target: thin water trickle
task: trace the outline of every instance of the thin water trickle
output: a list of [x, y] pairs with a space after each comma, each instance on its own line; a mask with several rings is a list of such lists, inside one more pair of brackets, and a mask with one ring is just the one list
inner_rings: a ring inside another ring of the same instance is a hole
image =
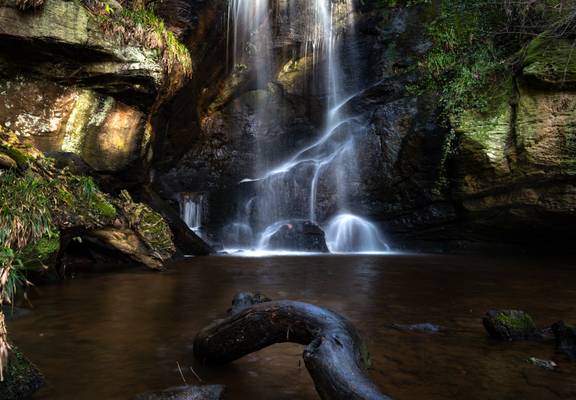
[[190, 229], [195, 232], [198, 233], [202, 227], [204, 215], [203, 208], [204, 210], [204, 197], [202, 194], [190, 193], [181, 193], [180, 198], [180, 207], [181, 217]]
[[[267, 250], [267, 240], [283, 222], [296, 219], [309, 220], [332, 232], [341, 232], [334, 241], [333, 252], [354, 252], [358, 251], [385, 252], [389, 249], [375, 224], [359, 216], [349, 219], [337, 217], [351, 209], [352, 182], [358, 179], [356, 164], [358, 156], [355, 145], [356, 137], [364, 134], [365, 128], [359, 116], [347, 114], [342, 108], [357, 94], [363, 91], [356, 85], [343, 85], [346, 80], [343, 73], [340, 50], [342, 36], [354, 36], [353, 0], [313, 0], [300, 10], [291, 10], [286, 21], [291, 31], [297, 29], [296, 24], [305, 22], [300, 57], [312, 60], [314, 88], [321, 87], [325, 103], [324, 126], [318, 138], [294, 153], [287, 161], [280, 161], [271, 167], [261, 160], [255, 163], [255, 178], [246, 178], [239, 183], [253, 185], [253, 195], [239, 211], [236, 220], [230, 225], [240, 224], [249, 226], [253, 241], [251, 246], [247, 246], [239, 240], [227, 241], [230, 235], [223, 235], [225, 247], [239, 247], [247, 249]], [[235, 0], [230, 2], [229, 19], [229, 53], [235, 66], [249, 64], [260, 90], [265, 90], [274, 79], [271, 66], [279, 64], [278, 55], [270, 50], [274, 40], [272, 15], [269, 10], [273, 2], [266, 0], [253, 1]], [[271, 118], [266, 111], [267, 96], [257, 96], [254, 116], [256, 137], [263, 133], [258, 131], [266, 125], [266, 118]], [[257, 154], [265, 152], [260, 149]]]

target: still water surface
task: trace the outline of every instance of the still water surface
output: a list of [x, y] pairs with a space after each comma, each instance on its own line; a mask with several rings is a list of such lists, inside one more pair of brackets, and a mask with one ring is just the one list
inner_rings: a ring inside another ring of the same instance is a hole
[[[240, 291], [260, 291], [275, 299], [295, 299], [314, 303], [342, 313], [354, 322], [367, 340], [372, 356], [372, 377], [384, 392], [398, 400], [424, 399], [517, 400], [576, 399], [576, 365], [555, 353], [552, 344], [532, 343], [495, 343], [486, 338], [481, 322], [482, 315], [488, 308], [517, 308], [527, 310], [542, 327], [560, 319], [576, 322], [576, 262], [569, 260], [523, 260], [446, 256], [320, 256], [261, 258], [216, 257], [192, 259], [173, 265], [170, 272], [161, 274], [138, 271], [83, 277], [61, 284], [40, 288], [32, 300], [35, 308], [32, 314], [8, 324], [11, 337], [45, 374], [49, 385], [34, 398], [45, 400], [97, 400], [132, 399], [136, 394], [182, 384], [177, 361], [188, 383], [198, 383], [189, 367], [193, 367], [205, 383], [222, 383], [228, 386], [228, 398], [234, 400], [257, 400], [318, 399], [311, 381], [301, 361], [302, 346], [287, 344], [274, 346], [222, 368], [208, 369], [193, 364], [191, 344], [196, 331], [225, 313], [233, 296]], [[396, 329], [393, 324], [433, 323], [444, 327], [446, 331], [436, 334], [409, 332]], [[555, 360], [560, 365], [557, 371], [543, 370], [526, 362], [529, 357]]]

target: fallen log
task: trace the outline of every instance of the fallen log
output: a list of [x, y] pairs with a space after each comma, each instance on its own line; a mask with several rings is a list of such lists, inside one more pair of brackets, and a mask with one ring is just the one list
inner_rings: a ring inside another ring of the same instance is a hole
[[198, 333], [194, 341], [194, 355], [202, 364], [215, 366], [229, 363], [251, 353], [277, 343], [292, 342], [306, 345], [303, 354], [305, 364], [314, 382], [317, 392], [323, 400], [390, 400], [387, 396], [383, 395], [367, 375], [368, 353], [357, 331], [349, 321], [335, 312], [311, 304], [294, 301], [268, 301], [265, 296], [242, 293], [235, 297], [229, 318], [216, 321]]

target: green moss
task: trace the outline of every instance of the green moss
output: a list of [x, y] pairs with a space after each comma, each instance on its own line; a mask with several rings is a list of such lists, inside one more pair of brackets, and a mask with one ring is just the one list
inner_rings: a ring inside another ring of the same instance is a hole
[[530, 332], [535, 330], [536, 326], [532, 318], [528, 314], [524, 313], [515, 313], [513, 314], [504, 312], [500, 312], [495, 318], [498, 323], [505, 327], [511, 332]]
[[0, 146], [0, 152], [4, 153], [5, 154], [11, 158], [17, 163], [20, 168], [28, 166], [29, 162], [29, 157], [23, 152], [17, 149], [10, 147], [4, 147]]
[[117, 202], [118, 208], [121, 209], [130, 226], [145, 242], [151, 249], [163, 259], [167, 259], [172, 256], [175, 250], [172, 235], [170, 228], [161, 215], [157, 213], [144, 204], [134, 202], [127, 191], [122, 191]]
[[[559, 79], [572, 79], [570, 75], [576, 70], [576, 56], [572, 61], [566, 48], [571, 47], [572, 38], [561, 39], [563, 35], [570, 35], [572, 31], [568, 29], [560, 30], [556, 29], [563, 23], [573, 24], [573, 21], [566, 21], [576, 10], [576, 3], [567, 5], [559, 0], [504, 2], [476, 2], [465, 0], [441, 0], [439, 16], [428, 27], [428, 34], [433, 44], [432, 48], [422, 59], [419, 65], [422, 76], [420, 90], [438, 94], [447, 114], [457, 115], [466, 110], [474, 110], [483, 111], [491, 106], [493, 97], [489, 94], [504, 80], [513, 76], [524, 53], [523, 49], [528, 45], [528, 55], [525, 62], [524, 73]], [[531, 43], [535, 33], [545, 32], [554, 30], [556, 44], [542, 52], [544, 42], [540, 37]], [[540, 62], [532, 62], [533, 58], [539, 58]]]
[[94, 205], [99, 214], [103, 217], [107, 219], [115, 218], [116, 214], [116, 210], [114, 206], [110, 203], [102, 198], [97, 198], [94, 204]]
[[546, 84], [571, 87], [576, 86], [576, 54], [574, 41], [562, 39], [552, 38], [547, 35], [543, 34], [531, 41], [526, 50], [526, 55], [523, 62], [523, 75], [527, 77], [536, 79]]
[[60, 235], [58, 231], [56, 231], [30, 244], [21, 251], [19, 256], [26, 271], [35, 270], [42, 270], [48, 268], [52, 263], [60, 248]]

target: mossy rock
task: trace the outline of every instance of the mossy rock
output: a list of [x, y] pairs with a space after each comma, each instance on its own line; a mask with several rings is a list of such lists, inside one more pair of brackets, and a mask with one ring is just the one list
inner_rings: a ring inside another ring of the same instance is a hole
[[530, 80], [536, 81], [547, 86], [553, 87], [570, 88], [576, 88], [576, 53], [573, 41], [569, 40], [550, 38], [544, 35], [540, 35], [531, 42], [527, 48], [523, 64], [523, 75]]
[[531, 316], [524, 311], [516, 310], [489, 310], [483, 318], [483, 324], [489, 336], [495, 339], [508, 341], [530, 339], [539, 337], [538, 330]]
[[48, 235], [46, 235], [40, 239], [32, 242], [22, 250], [21, 259], [24, 263], [27, 270], [42, 270], [47, 267], [53, 266], [56, 261], [57, 254], [60, 248], [60, 233], [56, 231]]
[[162, 216], [154, 211], [146, 205], [134, 202], [128, 192], [124, 190], [120, 194], [119, 198], [116, 202], [117, 207], [119, 208], [127, 221], [130, 228], [133, 229], [152, 251], [156, 257], [163, 261], [169, 259], [175, 252], [172, 231]]
[[22, 400], [30, 398], [35, 392], [39, 390], [44, 383], [44, 379], [39, 371], [16, 347], [12, 346], [7, 369], [4, 375], [4, 381], [0, 383], [0, 399], [5, 400]]

